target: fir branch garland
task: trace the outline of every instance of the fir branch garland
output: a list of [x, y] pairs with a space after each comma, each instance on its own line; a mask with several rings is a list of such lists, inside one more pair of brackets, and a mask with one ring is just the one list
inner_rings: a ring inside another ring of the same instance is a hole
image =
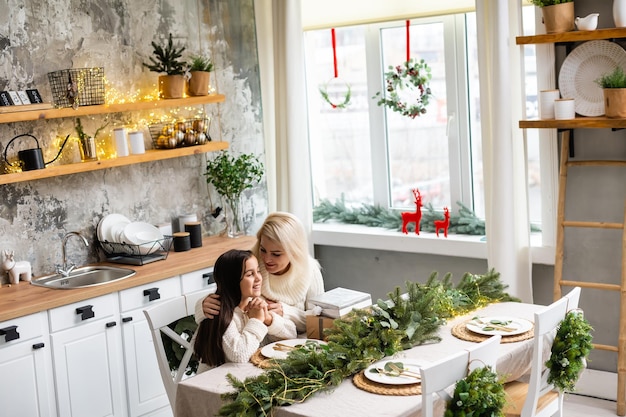
[[346, 378], [364, 369], [375, 361], [420, 344], [440, 341], [437, 332], [445, 319], [466, 311], [472, 306], [480, 306], [494, 301], [513, 300], [504, 290], [506, 286], [499, 282], [499, 275], [492, 270], [484, 276], [466, 274], [455, 288], [451, 282], [451, 274], [446, 274], [443, 280], [439, 280], [435, 271], [425, 284], [406, 282], [404, 295], [398, 287], [389, 294], [389, 300], [380, 300], [368, 310], [355, 310], [334, 322], [334, 327], [325, 330], [328, 344], [319, 348], [305, 346], [290, 352], [285, 360], [275, 360], [275, 364], [259, 376], [246, 378], [242, 381], [229, 374], [228, 379], [235, 390], [221, 396], [226, 402], [219, 411], [220, 416], [238, 416], [251, 417], [271, 415], [272, 408], [301, 402], [318, 392], [332, 389], [337, 386]]
[[551, 350], [551, 355], [549, 359], [545, 364], [550, 370], [548, 381], [561, 391], [574, 391], [576, 383], [579, 377], [580, 373], [586, 365], [586, 359], [593, 347], [591, 332], [593, 329], [580, 310], [574, 310], [567, 313], [564, 319], [559, 325]]

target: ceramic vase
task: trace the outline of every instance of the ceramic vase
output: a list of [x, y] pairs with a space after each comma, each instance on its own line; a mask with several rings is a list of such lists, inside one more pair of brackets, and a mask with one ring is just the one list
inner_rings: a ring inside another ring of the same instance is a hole
[[613, 0], [613, 15], [614, 23], [616, 27], [626, 27], [626, 0]]

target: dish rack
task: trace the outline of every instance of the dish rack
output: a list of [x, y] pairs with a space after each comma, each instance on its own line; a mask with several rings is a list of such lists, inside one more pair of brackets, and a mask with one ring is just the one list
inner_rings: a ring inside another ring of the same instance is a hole
[[104, 241], [99, 241], [100, 246], [105, 254], [107, 261], [115, 263], [134, 265], [142, 265], [156, 261], [165, 260], [167, 257], [173, 241], [173, 236], [167, 236], [162, 239], [144, 243], [140, 245], [124, 243], [120, 243]]

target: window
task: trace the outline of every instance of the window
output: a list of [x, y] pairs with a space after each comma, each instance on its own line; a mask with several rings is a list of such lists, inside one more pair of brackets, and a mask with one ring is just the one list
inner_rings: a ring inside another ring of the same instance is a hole
[[[407, 56], [406, 21], [401, 21], [336, 28], [337, 79], [334, 73], [331, 29], [313, 30], [305, 33], [306, 66], [309, 97], [309, 133], [313, 183], [314, 205], [324, 199], [334, 201], [343, 198], [349, 205], [376, 204], [400, 210], [415, 209], [412, 189], [419, 188], [424, 204], [430, 203], [438, 210], [448, 207], [456, 211], [458, 200], [484, 217], [480, 136], [480, 120], [477, 65], [470, 63], [476, 61], [475, 14], [469, 14], [415, 19], [410, 22], [410, 58], [425, 60], [432, 72], [431, 88], [433, 95], [426, 114], [412, 119], [376, 104], [375, 94], [384, 89], [384, 72], [404, 62]], [[342, 104], [349, 89], [352, 97], [345, 109], [333, 108], [331, 104]], [[320, 87], [327, 93], [328, 102], [321, 97]]]

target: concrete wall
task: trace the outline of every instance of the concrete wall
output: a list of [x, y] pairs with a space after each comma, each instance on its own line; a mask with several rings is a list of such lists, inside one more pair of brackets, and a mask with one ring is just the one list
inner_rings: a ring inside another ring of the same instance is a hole
[[[254, 152], [264, 161], [259, 79], [253, 4], [252, 0], [110, 0], [97, 1], [55, 0], [44, 2], [36, 0], [0, 0], [0, 91], [38, 88], [45, 101], [51, 101], [47, 73], [61, 69], [104, 66], [108, 93], [117, 99], [154, 93], [158, 75], [141, 65], [152, 55], [151, 41], [162, 42], [171, 32], [176, 42], [187, 47], [184, 55], [202, 53], [212, 57], [216, 69], [211, 75], [211, 85], [227, 97], [225, 103], [178, 110], [180, 116], [188, 116], [203, 108], [213, 118], [210, 132], [213, 139], [228, 141], [233, 153]], [[187, 213], [194, 213], [203, 221], [205, 234], [217, 234], [223, 225], [214, 223], [210, 214], [221, 202], [213, 190], [209, 190], [202, 174], [207, 154], [0, 186], [0, 250], [14, 250], [16, 260], [30, 260], [35, 276], [52, 272], [61, 261], [61, 238], [68, 231], [80, 231], [93, 243], [98, 221], [108, 213], [120, 213], [132, 220], [162, 223]], [[0, 124], [0, 153], [4, 151], [10, 139], [19, 134], [30, 133], [37, 137], [48, 162], [52, 160], [59, 147], [58, 139], [74, 133], [74, 120], [70, 119]], [[132, 112], [80, 117], [87, 133], [93, 134], [98, 127], [109, 123], [97, 140], [106, 147], [115, 126], [136, 125], [145, 133], [147, 149], [152, 146], [146, 124], [155, 116], [170, 112], [166, 110], [153, 112]], [[258, 187], [245, 193], [243, 204], [247, 229], [250, 234], [257, 230], [267, 213], [267, 193], [264, 180]], [[68, 258], [79, 265], [100, 260], [101, 254], [93, 244], [86, 250], [79, 241], [73, 239], [68, 242]], [[73, 143], [61, 154], [60, 163], [81, 162], [77, 147]], [[16, 156], [19, 150], [35, 147], [33, 140], [17, 140], [8, 149], [9, 158]]]

